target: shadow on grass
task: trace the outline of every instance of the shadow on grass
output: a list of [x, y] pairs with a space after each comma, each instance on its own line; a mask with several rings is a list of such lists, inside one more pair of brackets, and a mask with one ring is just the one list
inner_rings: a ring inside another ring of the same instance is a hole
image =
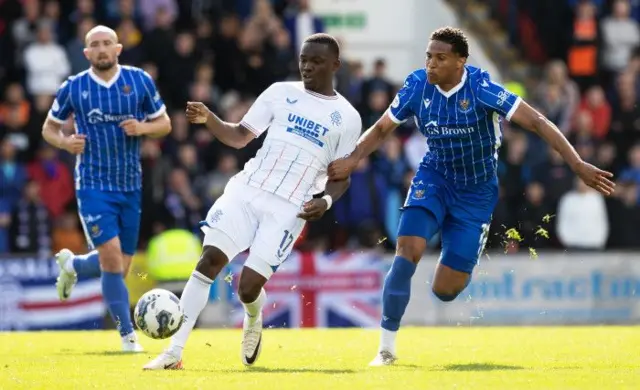
[[116, 356], [123, 355], [136, 356], [143, 355], [143, 353], [136, 353], [120, 351], [92, 351], [86, 352], [64, 351], [64, 350], [57, 354], [61, 355], [90, 356]]
[[467, 364], [452, 364], [446, 365], [442, 367], [434, 369], [434, 371], [473, 371], [477, 372], [484, 371], [494, 371], [517, 370], [521, 370], [525, 368], [521, 366], [508, 365], [489, 363], [471, 363]]
[[231, 373], [241, 373], [239, 372], [249, 373], [253, 372], [258, 373], [304, 373], [327, 374], [331, 375], [338, 374], [353, 374], [359, 371], [348, 369], [333, 369], [311, 368], [279, 368], [257, 367], [239, 367], [241, 368], [197, 369], [187, 369], [188, 371], [201, 372]]

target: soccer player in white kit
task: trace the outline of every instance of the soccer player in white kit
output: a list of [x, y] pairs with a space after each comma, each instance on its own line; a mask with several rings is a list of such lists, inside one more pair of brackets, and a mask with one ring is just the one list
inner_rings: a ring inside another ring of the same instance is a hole
[[[237, 149], [243, 147], [269, 129], [263, 145], [254, 158], [247, 162], [243, 170], [229, 181], [222, 196], [213, 204], [201, 226], [205, 234], [202, 255], [182, 294], [181, 303], [186, 319], [180, 329], [172, 338], [169, 348], [143, 368], [153, 370], [182, 369], [182, 351], [200, 313], [208, 301], [210, 286], [221, 270], [229, 261], [248, 248], [250, 252], [241, 275], [237, 294], [245, 309], [241, 357], [243, 365], [253, 365], [260, 354], [262, 343], [262, 308], [267, 299], [263, 286], [289, 255], [306, 221], [319, 219], [348, 188], [349, 180], [327, 181], [327, 167], [334, 160], [347, 156], [354, 150], [362, 128], [360, 115], [350, 103], [333, 89], [333, 78], [340, 65], [339, 44], [328, 34], [316, 34], [307, 38], [301, 49], [299, 60], [302, 82], [281, 82], [273, 84], [260, 95], [239, 124], [224, 123], [201, 103], [187, 103], [186, 115], [191, 123], [204, 123], [218, 140]], [[312, 197], [323, 192], [323, 197]]]

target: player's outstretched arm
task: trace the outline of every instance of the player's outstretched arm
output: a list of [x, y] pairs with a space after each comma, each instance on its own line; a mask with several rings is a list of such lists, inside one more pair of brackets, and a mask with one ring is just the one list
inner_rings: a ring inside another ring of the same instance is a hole
[[347, 157], [333, 161], [328, 168], [328, 172], [329, 180], [339, 181], [347, 179], [356, 167], [360, 160], [367, 157], [380, 147], [386, 138], [400, 125], [392, 120], [388, 112], [387, 112], [359, 138], [356, 149]]
[[564, 159], [574, 172], [589, 186], [597, 190], [605, 195], [613, 194], [615, 185], [609, 178], [613, 177], [612, 173], [598, 169], [598, 168], [582, 160], [579, 155], [570, 143], [557, 127], [543, 115], [526, 103], [522, 101], [511, 118], [511, 121], [526, 129], [535, 132], [557, 151], [561, 154]]
[[187, 102], [186, 113], [187, 119], [192, 123], [204, 124], [211, 133], [219, 140], [225, 144], [234, 148], [239, 149], [244, 147], [252, 140], [256, 138], [255, 134], [245, 127], [239, 124], [224, 122], [212, 112], [201, 102]]
[[42, 127], [42, 134], [45, 141], [56, 148], [65, 150], [73, 154], [79, 154], [83, 152], [85, 147], [85, 140], [86, 136], [82, 134], [74, 134], [70, 136], [65, 136], [62, 131], [62, 123], [57, 122], [48, 117]]

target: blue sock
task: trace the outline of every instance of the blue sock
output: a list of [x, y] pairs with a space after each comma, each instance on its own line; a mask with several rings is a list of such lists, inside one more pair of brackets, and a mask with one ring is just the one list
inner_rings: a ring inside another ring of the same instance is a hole
[[381, 327], [386, 330], [395, 331], [399, 329], [400, 323], [410, 299], [411, 279], [416, 269], [416, 264], [400, 256], [396, 256], [394, 260], [391, 268], [386, 277], [384, 282], [382, 303], [383, 305]]
[[73, 262], [73, 267], [79, 277], [96, 277], [101, 275], [101, 271], [100, 267], [98, 251], [93, 251], [83, 255], [78, 255], [74, 257]]
[[133, 332], [133, 326], [131, 320], [129, 308], [129, 300], [128, 291], [124, 282], [124, 276], [120, 273], [102, 272], [101, 278], [103, 295], [108, 307], [110, 313], [122, 337]]

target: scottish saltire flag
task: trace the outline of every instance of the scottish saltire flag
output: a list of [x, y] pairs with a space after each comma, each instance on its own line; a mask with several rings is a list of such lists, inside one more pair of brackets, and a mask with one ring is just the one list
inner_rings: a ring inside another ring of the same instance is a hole
[[[268, 301], [263, 310], [263, 322], [265, 327], [285, 327], [289, 328], [308, 327], [375, 327], [379, 325], [381, 309], [381, 289], [388, 266], [381, 255], [373, 252], [351, 254], [342, 252], [334, 254], [304, 253], [293, 252], [268, 282], [265, 288], [268, 295]], [[232, 306], [232, 323], [237, 327], [242, 327], [244, 311], [235, 293], [243, 263], [247, 255], [243, 254], [233, 261], [228, 268], [232, 275], [230, 290]]]

